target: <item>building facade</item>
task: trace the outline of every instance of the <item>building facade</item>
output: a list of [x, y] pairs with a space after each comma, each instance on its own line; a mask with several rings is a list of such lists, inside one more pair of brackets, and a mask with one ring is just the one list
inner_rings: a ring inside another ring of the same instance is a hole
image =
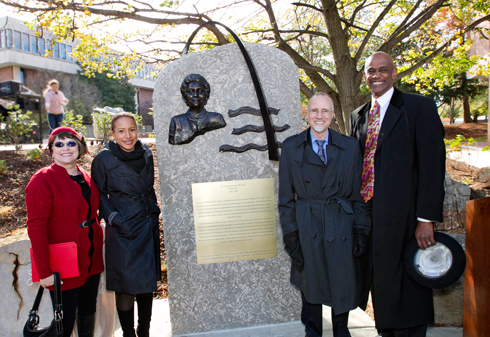
[[[59, 41], [49, 32], [44, 31], [38, 37], [35, 31], [30, 29], [20, 20], [9, 16], [0, 17], [0, 82], [12, 80], [20, 82], [35, 92], [41, 94], [50, 79], [55, 78], [60, 82], [60, 88], [69, 100], [72, 95], [70, 82], [81, 68], [76, 63], [71, 54], [77, 45], [77, 41]], [[156, 80], [152, 75], [152, 67], [146, 66], [141, 70], [135, 72], [135, 77], [129, 82], [136, 88], [135, 103], [137, 113], [143, 117], [143, 125], [152, 130], [153, 126], [153, 117], [149, 114], [153, 105], [152, 96]]]

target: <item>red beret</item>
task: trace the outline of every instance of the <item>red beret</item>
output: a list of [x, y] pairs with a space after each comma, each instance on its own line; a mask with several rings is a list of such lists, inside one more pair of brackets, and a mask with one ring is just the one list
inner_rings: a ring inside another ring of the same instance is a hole
[[51, 133], [49, 137], [49, 143], [58, 133], [63, 132], [67, 132], [75, 136], [80, 140], [81, 140], [82, 136], [79, 134], [73, 129], [69, 127], [57, 127], [59, 128], [55, 128]]

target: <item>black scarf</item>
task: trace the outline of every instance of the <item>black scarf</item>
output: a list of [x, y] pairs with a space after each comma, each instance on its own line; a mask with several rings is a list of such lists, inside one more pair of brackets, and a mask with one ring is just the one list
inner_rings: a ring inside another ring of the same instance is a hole
[[138, 140], [135, 145], [135, 149], [131, 152], [127, 152], [123, 150], [119, 147], [115, 141], [109, 142], [109, 148], [115, 157], [124, 162], [132, 169], [137, 173], [139, 173], [146, 167], [145, 151], [141, 144], [142, 143]]

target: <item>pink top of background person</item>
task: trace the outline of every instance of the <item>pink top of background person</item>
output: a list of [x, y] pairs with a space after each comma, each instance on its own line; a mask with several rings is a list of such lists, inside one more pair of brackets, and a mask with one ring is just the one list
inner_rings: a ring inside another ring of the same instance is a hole
[[49, 88], [45, 93], [45, 106], [48, 113], [56, 115], [63, 114], [64, 111], [63, 106], [68, 104], [68, 99], [66, 99], [63, 93], [59, 89], [59, 84], [57, 80], [51, 80], [49, 83]]

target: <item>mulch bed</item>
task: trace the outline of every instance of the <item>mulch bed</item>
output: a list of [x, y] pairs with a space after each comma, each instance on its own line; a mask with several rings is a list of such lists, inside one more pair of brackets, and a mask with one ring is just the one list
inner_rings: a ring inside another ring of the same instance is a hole
[[487, 122], [480, 122], [478, 123], [454, 124], [448, 124], [444, 125], [445, 131], [445, 139], [455, 139], [457, 135], [461, 135], [465, 137], [465, 139], [472, 138], [476, 139], [479, 138], [487, 138], [488, 126]]

